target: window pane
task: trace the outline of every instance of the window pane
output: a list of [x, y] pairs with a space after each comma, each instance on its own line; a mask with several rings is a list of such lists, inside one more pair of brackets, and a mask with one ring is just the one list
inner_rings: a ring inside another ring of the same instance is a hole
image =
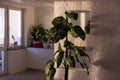
[[4, 71], [4, 51], [0, 51], [0, 71]]
[[19, 47], [21, 44], [21, 11], [15, 10], [9, 10], [9, 42], [11, 47], [16, 46], [16, 42]]
[[2, 8], [0, 8], [0, 47], [4, 47], [4, 15], [5, 17], [4, 13], [4, 9]]

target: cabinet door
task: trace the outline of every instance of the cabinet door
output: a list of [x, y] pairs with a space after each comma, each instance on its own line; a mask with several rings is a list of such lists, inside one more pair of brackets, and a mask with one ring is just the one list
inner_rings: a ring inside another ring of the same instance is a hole
[[15, 74], [26, 70], [26, 50], [24, 49], [20, 49], [22, 50], [14, 50], [8, 51], [8, 73], [11, 74]]
[[48, 61], [48, 60], [53, 59], [54, 55], [54, 50], [52, 49], [36, 48], [27, 48], [27, 67], [30, 68], [44, 70], [45, 68], [45, 66]]

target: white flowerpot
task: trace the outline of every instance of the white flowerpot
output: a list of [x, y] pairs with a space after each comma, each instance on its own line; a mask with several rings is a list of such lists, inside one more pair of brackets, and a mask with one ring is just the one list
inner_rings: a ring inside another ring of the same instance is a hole
[[43, 43], [43, 48], [47, 48], [48, 47], [47, 43]]
[[50, 45], [51, 50], [52, 49], [54, 48], [54, 44], [52, 42]]

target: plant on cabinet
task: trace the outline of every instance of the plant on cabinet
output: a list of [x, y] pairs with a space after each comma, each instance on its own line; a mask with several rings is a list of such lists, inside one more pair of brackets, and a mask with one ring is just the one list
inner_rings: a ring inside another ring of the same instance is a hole
[[30, 28], [30, 34], [32, 41], [32, 46], [35, 47], [42, 47], [42, 41], [41, 43], [44, 33], [45, 35], [45, 30], [42, 25], [42, 24], [38, 25], [35, 25]]
[[[45, 47], [48, 48], [54, 48], [53, 44], [54, 46], [52, 38], [53, 35], [50, 30], [46, 29], [45, 32], [45, 34], [43, 36], [43, 40], [45, 44]], [[44, 44], [43, 45], [44, 47]]]
[[[61, 45], [64, 45], [64, 49], [62, 48], [60, 43], [59, 42], [58, 50], [54, 53], [56, 57], [52, 60], [49, 60], [45, 67], [46, 80], [53, 80], [54, 78], [54, 76], [56, 72], [56, 68], [59, 68], [62, 63], [64, 66], [65, 75], [64, 76], [64, 80], [68, 80], [68, 76], [69, 68], [71, 67], [75, 67], [75, 62], [77, 61], [82, 67], [83, 68], [87, 70], [87, 74], [89, 74], [88, 64], [87, 61], [88, 58], [90, 62], [89, 54], [88, 56], [82, 49], [81, 49], [73, 43], [70, 41], [69, 41], [68, 37], [68, 33], [69, 33], [75, 38], [79, 37], [80, 38], [84, 41], [86, 38], [86, 34], [90, 33], [90, 22], [86, 25], [85, 30], [85, 31], [78, 25], [72, 26], [74, 25], [67, 20], [70, 19], [77, 20], [78, 16], [78, 14], [74, 12], [65, 12], [65, 17], [66, 15], [65, 19], [63, 16], [59, 16], [55, 18], [54, 18], [52, 22], [53, 26], [50, 30], [53, 35], [52, 34], [53, 39], [52, 37], [54, 43], [56, 43], [60, 41], [60, 40], [64, 40], [64, 43]], [[71, 53], [72, 50], [75, 53]]]

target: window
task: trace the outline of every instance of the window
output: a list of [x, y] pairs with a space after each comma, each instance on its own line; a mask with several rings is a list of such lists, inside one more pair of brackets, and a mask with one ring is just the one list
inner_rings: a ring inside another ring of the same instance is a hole
[[5, 15], [4, 11], [5, 13], [4, 8], [0, 8], [0, 47], [4, 47], [4, 18], [5, 20], [4, 15], [5, 17], [4, 13]]
[[4, 57], [5, 47], [5, 41], [6, 43], [5, 38], [5, 8], [0, 6], [0, 73], [3, 72], [4, 72], [5, 67], [4, 63], [4, 59], [5, 55]]
[[22, 9], [18, 9], [5, 6], [1, 6], [0, 4], [0, 75], [6, 73], [7, 69], [6, 63], [7, 59], [6, 60], [7, 52], [7, 48], [14, 49], [21, 47], [20, 48], [23, 46], [24, 39], [23, 41], [23, 35], [24, 35], [22, 31], [23, 23], [22, 24], [23, 20], [22, 22], [23, 13]]
[[[12, 8], [8, 8], [10, 7], [6, 8], [0, 8], [0, 47], [4, 47], [5, 39], [6, 37], [7, 42], [6, 40], [7, 44], [6, 42], [8, 48], [13, 48], [13, 49], [17, 47], [22, 47], [23, 45], [23, 41], [24, 43], [23, 38], [23, 34], [22, 29], [23, 25], [22, 21], [23, 23], [22, 19], [23, 15], [22, 13], [22, 9]], [[6, 14], [9, 14], [7, 15], [5, 15], [5, 14], [6, 11]], [[5, 25], [6, 24], [8, 25]]]
[[22, 23], [22, 11], [18, 10], [9, 9], [9, 46], [12, 47], [17, 46], [21, 46], [22, 45], [21, 40], [22, 42], [21, 38], [22, 40], [22, 36], [21, 32], [22, 26], [21, 27]]

